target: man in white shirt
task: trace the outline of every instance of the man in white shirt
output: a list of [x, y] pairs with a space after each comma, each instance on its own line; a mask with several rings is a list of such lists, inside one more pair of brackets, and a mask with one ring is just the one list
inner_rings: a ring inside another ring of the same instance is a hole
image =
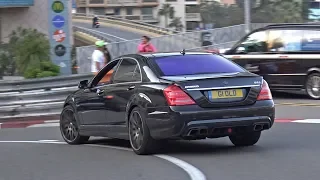
[[106, 65], [105, 61], [106, 63], [104, 52], [104, 45], [105, 45], [104, 41], [98, 41], [94, 44], [96, 45], [96, 50], [94, 51], [92, 55], [92, 59], [91, 72], [95, 74], [96, 74]]

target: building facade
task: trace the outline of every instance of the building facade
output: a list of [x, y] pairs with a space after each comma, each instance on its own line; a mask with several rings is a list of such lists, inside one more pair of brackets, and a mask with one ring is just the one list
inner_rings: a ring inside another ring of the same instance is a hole
[[47, 8], [41, 8], [43, 7], [47, 7], [47, 1], [37, 0], [12, 0], [8, 1], [4, 0], [0, 0], [0, 41], [7, 42], [9, 34], [14, 30], [15, 30], [20, 26], [24, 28], [34, 28], [38, 30], [43, 33], [48, 34], [48, 17]]
[[[183, 29], [188, 31], [189, 30], [194, 30], [199, 27], [200, 27], [201, 18], [200, 13], [200, 0], [159, 0], [160, 6], [158, 6], [157, 11], [158, 11], [162, 8], [162, 4], [170, 4], [170, 6], [174, 8], [175, 13], [175, 17], [177, 17], [181, 18], [181, 22], [184, 28]], [[159, 17], [159, 25], [163, 27], [165, 27], [165, 17]], [[168, 23], [169, 25], [172, 20], [173, 19], [168, 19]]]
[[141, 21], [154, 24], [158, 23], [158, 17], [157, 19], [156, 9], [159, 4], [158, 0], [77, 0], [76, 3], [77, 9], [77, 13], [81, 13], [101, 15], [108, 15], [116, 17], [130, 20]]

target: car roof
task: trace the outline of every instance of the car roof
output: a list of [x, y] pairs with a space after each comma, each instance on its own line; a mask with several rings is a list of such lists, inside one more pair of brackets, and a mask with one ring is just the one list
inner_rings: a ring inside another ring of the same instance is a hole
[[309, 22], [311, 23], [285, 23], [271, 24], [264, 27], [266, 29], [273, 28], [277, 28], [281, 27], [286, 28], [293, 28], [300, 27], [298, 28], [304, 27], [308, 28], [309, 27], [319, 27], [320, 29], [320, 25], [319, 23], [315, 23]]
[[[151, 53], [141, 54], [140, 55], [148, 58], [155, 57], [161, 57], [176, 56], [183, 56], [182, 52], [159, 52], [155, 53]], [[202, 52], [185, 52], [185, 55], [212, 55], [212, 53]]]

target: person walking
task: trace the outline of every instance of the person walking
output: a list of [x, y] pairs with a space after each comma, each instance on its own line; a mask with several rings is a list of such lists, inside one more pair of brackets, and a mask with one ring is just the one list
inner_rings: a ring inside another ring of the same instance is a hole
[[98, 41], [94, 44], [96, 45], [96, 49], [94, 51], [92, 55], [92, 59], [91, 72], [95, 74], [96, 75], [106, 64], [106, 60], [104, 52], [105, 42], [103, 41]]
[[106, 63], [105, 61], [106, 64], [110, 62], [112, 59], [110, 52], [105, 44], [104, 48], [104, 52], [105, 58]]
[[151, 44], [150, 39], [151, 41], [150, 37], [146, 36], [142, 36], [142, 41], [138, 46], [138, 52], [141, 53], [156, 52], [156, 48]]

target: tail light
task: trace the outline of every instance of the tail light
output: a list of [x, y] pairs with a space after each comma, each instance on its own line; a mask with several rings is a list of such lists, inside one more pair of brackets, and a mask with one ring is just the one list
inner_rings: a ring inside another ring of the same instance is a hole
[[259, 95], [258, 96], [257, 100], [272, 100], [272, 95], [267, 82], [264, 80], [263, 83], [262, 88]]
[[171, 85], [169, 86], [163, 90], [165, 96], [170, 107], [171, 106], [177, 106], [190, 105], [194, 105], [195, 103], [193, 99], [185, 93], [182, 89], [177, 86], [173, 85]]

